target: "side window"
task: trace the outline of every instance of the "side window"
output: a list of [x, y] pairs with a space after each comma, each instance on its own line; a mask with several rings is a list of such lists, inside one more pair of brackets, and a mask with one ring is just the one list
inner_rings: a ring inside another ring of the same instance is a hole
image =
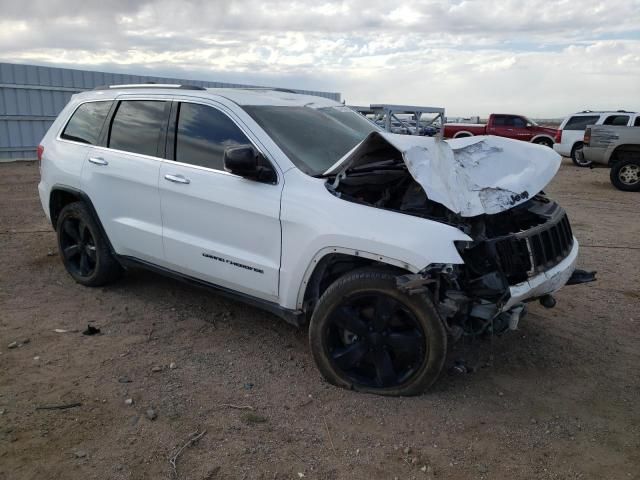
[[120, 102], [112, 122], [109, 136], [108, 147], [129, 152], [153, 156], [157, 156], [158, 142], [160, 137], [161, 129], [165, 127], [166, 122], [165, 107], [166, 101], [127, 100]]
[[597, 123], [600, 117], [597, 115], [592, 116], [576, 116], [569, 119], [564, 128], [564, 130], [569, 130], [584, 131], [588, 125], [593, 125]]
[[513, 119], [513, 126], [516, 128], [526, 128], [526, 121], [520, 117], [512, 117]]
[[640, 115], [636, 117], [634, 124], [635, 127], [640, 127]]
[[176, 130], [175, 157], [176, 161], [184, 163], [206, 167], [223, 171], [223, 151], [228, 146], [252, 143], [249, 140], [230, 118], [215, 108], [204, 105], [189, 103], [181, 103], [179, 107], [178, 118]]
[[506, 117], [504, 116], [497, 115], [493, 117], [493, 123], [495, 127], [501, 127], [506, 126]]
[[627, 125], [629, 120], [629, 116], [625, 115], [612, 115], [608, 117], [607, 117], [603, 123], [603, 125], [621, 126], [625, 126]]
[[99, 102], [91, 102], [80, 105], [76, 110], [68, 122], [61, 136], [64, 139], [94, 145], [97, 143], [102, 128], [105, 120], [112, 105], [112, 101], [101, 101]]

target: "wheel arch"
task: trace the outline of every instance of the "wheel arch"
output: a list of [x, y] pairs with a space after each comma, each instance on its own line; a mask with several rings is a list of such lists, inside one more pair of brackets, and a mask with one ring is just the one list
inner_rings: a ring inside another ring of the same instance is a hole
[[546, 139], [550, 141], [552, 145], [556, 143], [555, 142], [553, 138], [549, 135], [545, 134], [539, 134], [535, 136], [529, 141], [532, 143], [538, 143], [538, 141], [542, 139]]
[[620, 145], [616, 145], [614, 149], [611, 151], [608, 162], [610, 166], [611, 165], [619, 160], [621, 160], [624, 158], [617, 158], [623, 154], [629, 154], [630, 157], [640, 158], [640, 144], [622, 144]]
[[106, 240], [112, 254], [116, 253], [106, 232], [94, 206], [90, 198], [86, 193], [79, 189], [62, 185], [54, 185], [51, 190], [50, 194], [49, 203], [50, 216], [53, 228], [56, 230], [58, 218], [60, 213], [64, 207], [71, 203], [82, 201], [87, 207], [92, 217], [96, 223], [102, 235]]
[[360, 268], [369, 267], [395, 272], [399, 275], [416, 272], [417, 268], [399, 260], [382, 255], [348, 248], [336, 247], [329, 247], [320, 251], [313, 257], [306, 270], [300, 286], [297, 298], [296, 307], [305, 311], [309, 317], [310, 316], [319, 298], [329, 285], [339, 277], [349, 272]]
[[462, 130], [455, 133], [452, 138], [462, 138], [471, 137], [475, 135], [472, 132], [464, 130]]

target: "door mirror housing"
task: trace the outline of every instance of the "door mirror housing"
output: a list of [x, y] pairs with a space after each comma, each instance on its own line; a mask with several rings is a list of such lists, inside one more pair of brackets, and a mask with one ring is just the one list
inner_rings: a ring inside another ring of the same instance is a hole
[[273, 168], [267, 159], [250, 144], [238, 145], [226, 147], [223, 156], [223, 162], [225, 171], [249, 179], [265, 183], [271, 183], [275, 184], [277, 181], [277, 177]]

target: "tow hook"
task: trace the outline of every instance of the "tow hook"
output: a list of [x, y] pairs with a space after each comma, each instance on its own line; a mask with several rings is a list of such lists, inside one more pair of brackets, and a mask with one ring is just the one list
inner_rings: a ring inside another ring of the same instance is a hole
[[541, 297], [540, 297], [539, 301], [542, 306], [548, 309], [555, 307], [556, 303], [557, 303], [555, 298], [552, 295], [548, 294]]

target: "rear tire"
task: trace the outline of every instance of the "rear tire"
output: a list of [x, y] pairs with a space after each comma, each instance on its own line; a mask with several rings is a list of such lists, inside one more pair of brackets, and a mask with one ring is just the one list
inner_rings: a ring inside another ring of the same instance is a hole
[[424, 294], [407, 295], [396, 288], [395, 275], [387, 272], [371, 270], [358, 270], [347, 274], [335, 281], [322, 295], [312, 316], [309, 329], [309, 341], [313, 357], [318, 368], [327, 381], [337, 386], [386, 396], [415, 395], [423, 392], [437, 380], [444, 364], [447, 348], [446, 332], [439, 316], [429, 297]]
[[536, 140], [532, 143], [547, 147], [552, 148], [554, 143], [551, 139], [545, 138], [540, 138]]
[[573, 162], [576, 166], [584, 168], [586, 167], [590, 167], [592, 162], [584, 159], [584, 157], [578, 157], [578, 151], [582, 150], [584, 145], [583, 142], [577, 142], [573, 147], [570, 155]]
[[612, 184], [618, 189], [622, 191], [640, 191], [640, 158], [629, 158], [619, 161], [613, 164], [610, 171], [610, 179]]
[[94, 287], [101, 286], [114, 281], [119, 278], [122, 272], [121, 267], [111, 253], [108, 242], [84, 202], [75, 202], [65, 206], [59, 214], [56, 227], [59, 252], [64, 265], [66, 269], [76, 282], [86, 286]]

